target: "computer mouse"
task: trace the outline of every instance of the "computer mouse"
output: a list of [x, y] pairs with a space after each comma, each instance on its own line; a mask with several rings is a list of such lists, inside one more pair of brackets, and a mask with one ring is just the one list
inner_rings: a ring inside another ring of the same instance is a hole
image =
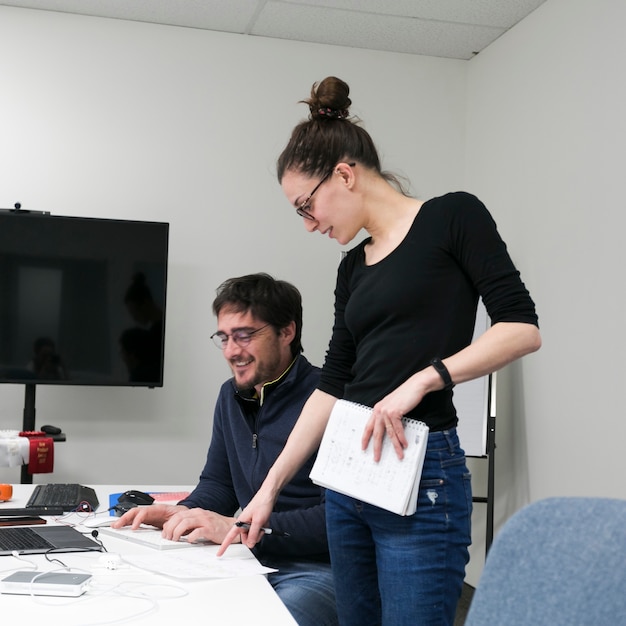
[[87, 518], [80, 523], [87, 528], [94, 528], [105, 527], [110, 526], [113, 521], [116, 521], [116, 517], [101, 515], [103, 516], [93, 517]]
[[43, 425], [40, 430], [45, 433], [51, 435], [56, 435], [61, 434], [62, 430], [58, 427], [50, 425]]
[[132, 502], [124, 502], [122, 503], [118, 503], [111, 507], [117, 517], [120, 517], [133, 508], [137, 507], [137, 504]]
[[136, 490], [128, 490], [120, 495], [118, 498], [118, 503], [131, 503], [135, 505], [149, 505], [154, 502], [154, 498], [147, 493]]

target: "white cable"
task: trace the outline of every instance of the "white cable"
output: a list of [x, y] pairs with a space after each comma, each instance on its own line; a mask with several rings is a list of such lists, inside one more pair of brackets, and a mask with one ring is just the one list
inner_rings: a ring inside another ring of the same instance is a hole
[[[31, 582], [31, 597], [36, 603], [50, 607], [64, 607], [70, 605], [80, 604], [112, 594], [126, 598], [135, 599], [149, 603], [147, 608], [138, 610], [110, 620], [81, 622], [81, 626], [105, 626], [125, 623], [150, 614], [158, 610], [159, 606], [158, 600], [163, 600], [181, 598], [187, 596], [189, 591], [177, 585], [158, 582], [154, 583], [123, 581], [112, 586], [105, 585], [99, 590], [98, 585], [90, 586], [87, 592], [79, 597], [68, 597], [66, 602], [59, 602], [59, 598], [55, 596], [53, 601], [49, 596], [33, 595]], [[39, 575], [61, 571], [76, 571], [86, 573], [92, 573], [78, 568], [58, 568], [58, 569], [40, 573]], [[159, 589], [151, 594], [145, 590], [151, 588]], [[170, 595], [165, 595], [164, 589], [174, 590]], [[124, 589], [130, 585], [134, 585], [135, 589]], [[38, 577], [34, 576], [33, 581]]]
[[[159, 606], [158, 600], [178, 599], [188, 595], [189, 591], [178, 585], [160, 582], [151, 583], [145, 582], [123, 581], [112, 586], [106, 586], [98, 591], [98, 585], [90, 587], [86, 593], [78, 597], [68, 597], [66, 602], [59, 602], [59, 597], [36, 595], [33, 591], [33, 582], [41, 575], [62, 571], [67, 572], [71, 571], [92, 574], [90, 571], [72, 567], [63, 567], [52, 570], [42, 571], [31, 579], [29, 596], [38, 604], [53, 607], [64, 607], [86, 602], [100, 598], [108, 594], [114, 594], [122, 597], [134, 599], [150, 603], [147, 608], [110, 620], [82, 622], [80, 626], [106, 626], [125, 623], [145, 616], [158, 610]], [[21, 556], [18, 552], [14, 551], [11, 556], [28, 564], [33, 571], [39, 570], [37, 564]], [[167, 595], [163, 592], [168, 588], [172, 593]], [[4, 571], [15, 571], [22, 568], [12, 568]], [[131, 585], [135, 588], [124, 589]], [[151, 589], [155, 589], [154, 594], [150, 593]]]
[[[50, 574], [58, 572], [78, 572], [86, 574], [91, 574], [91, 572], [83, 569], [64, 566], [64, 567], [39, 572], [30, 582], [30, 597], [38, 604], [49, 606], [66, 606], [70, 604], [75, 604], [83, 601], [87, 598], [84, 594], [80, 596], [69, 596], [65, 602], [59, 602], [58, 598], [63, 596], [54, 596], [40, 595], [35, 593], [34, 582], [41, 576], [45, 574]], [[46, 601], [45, 599], [55, 597], [55, 600]]]
[[[17, 551], [13, 551], [10, 555], [20, 561], [26, 562], [31, 570], [36, 571], [38, 568], [37, 564], [22, 557]], [[7, 573], [12, 573], [24, 568], [20, 567], [11, 567], [11, 568], [0, 570], [0, 574]]]
[[[109, 593], [114, 593], [126, 598], [132, 598], [149, 602], [150, 606], [144, 610], [122, 616], [122, 617], [109, 620], [85, 623], [81, 626], [105, 626], [124, 623], [147, 615], [158, 610], [159, 606], [158, 599], [174, 599], [184, 597], [189, 594], [187, 590], [177, 585], [158, 583], [152, 583], [123, 581], [108, 589], [104, 590], [99, 594], [90, 592], [91, 598], [100, 597]], [[128, 585], [134, 585], [143, 588], [148, 587], [156, 587], [162, 591], [165, 588], [173, 589], [180, 593], [166, 597], [161, 593], [156, 594], [156, 597], [152, 597], [148, 594], [139, 590], [123, 590], [122, 588]]]
[[38, 568], [37, 564], [23, 557], [18, 551], [15, 550], [11, 552], [11, 556], [12, 556], [18, 560], [22, 561], [26, 563], [30, 566], [31, 569], [35, 570]]

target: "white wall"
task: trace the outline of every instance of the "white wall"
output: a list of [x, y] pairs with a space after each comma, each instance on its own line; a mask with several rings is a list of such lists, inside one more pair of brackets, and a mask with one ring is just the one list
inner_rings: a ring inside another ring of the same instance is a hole
[[[37, 386], [37, 424], [61, 425], [69, 439], [56, 447], [55, 472], [35, 476], [36, 482], [195, 483], [204, 462], [217, 390], [230, 373], [224, 359], [209, 339], [216, 326], [210, 307], [217, 287], [225, 278], [262, 270], [292, 282], [302, 290], [305, 312], [303, 342], [309, 360], [321, 365], [330, 335], [334, 281], [341, 250], [334, 241], [309, 235], [281, 193], [273, 166], [294, 125], [309, 112], [297, 102], [308, 95], [312, 82], [334, 73], [351, 84], [354, 107], [376, 139], [387, 167], [410, 176], [418, 193], [428, 196], [463, 186], [465, 62], [294, 43], [187, 29], [0, 7], [0, 207], [11, 207], [19, 200], [25, 209], [50, 211], [54, 214], [170, 221], [170, 257], [164, 388], [155, 390]], [[0, 428], [19, 428], [22, 419], [23, 387], [6, 385], [0, 388]], [[0, 480], [18, 482], [18, 470], [0, 468]]]
[[468, 64], [467, 185], [488, 202], [537, 304], [544, 343], [542, 349], [507, 370], [503, 381], [513, 392], [500, 396], [496, 460], [498, 496], [496, 508], [500, 521], [527, 502], [554, 495], [626, 497], [623, 454], [626, 426], [622, 404], [626, 369], [624, 365], [626, 297], [624, 287], [624, 147], [626, 143], [626, 82], [624, 78], [626, 3], [613, 0], [550, 0]]

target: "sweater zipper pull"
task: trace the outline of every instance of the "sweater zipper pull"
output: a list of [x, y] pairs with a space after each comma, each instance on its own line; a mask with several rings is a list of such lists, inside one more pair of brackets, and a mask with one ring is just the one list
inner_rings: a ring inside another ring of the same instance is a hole
[[254, 433], [252, 439], [252, 448], [255, 449], [256, 449], [257, 445], [257, 435], [258, 434]]

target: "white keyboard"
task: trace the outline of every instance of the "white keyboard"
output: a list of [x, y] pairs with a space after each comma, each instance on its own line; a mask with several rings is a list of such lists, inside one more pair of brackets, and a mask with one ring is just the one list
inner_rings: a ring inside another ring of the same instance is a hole
[[99, 528], [99, 532], [104, 535], [109, 535], [116, 538], [133, 542], [160, 550], [188, 548], [194, 545], [189, 543], [183, 539], [176, 541], [169, 540], [162, 537], [162, 531], [151, 526], [141, 526], [138, 530], [133, 530], [128, 527], [116, 529], [105, 527]]

